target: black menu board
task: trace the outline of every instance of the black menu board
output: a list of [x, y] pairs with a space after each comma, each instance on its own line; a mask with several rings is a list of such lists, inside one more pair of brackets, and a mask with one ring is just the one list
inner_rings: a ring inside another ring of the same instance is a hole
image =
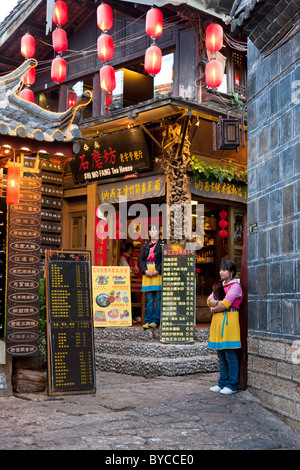
[[195, 251], [191, 250], [175, 250], [167, 248], [163, 250], [162, 292], [161, 303], [161, 342], [170, 343], [187, 343], [194, 341], [195, 309]]
[[48, 395], [62, 394], [95, 393], [95, 370], [93, 326], [91, 296], [91, 253], [86, 251], [78, 252], [46, 250], [45, 255], [46, 296], [47, 304], [47, 345], [48, 367]]
[[0, 197], [0, 338], [4, 338], [5, 324], [5, 293], [6, 271], [6, 225], [7, 227], [6, 220], [6, 213], [7, 215], [6, 206], [6, 197]]

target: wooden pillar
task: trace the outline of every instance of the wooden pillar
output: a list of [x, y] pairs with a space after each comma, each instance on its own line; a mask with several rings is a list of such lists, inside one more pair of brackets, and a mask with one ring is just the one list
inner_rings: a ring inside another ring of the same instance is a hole
[[239, 311], [240, 328], [241, 338], [241, 343], [242, 347], [239, 351], [240, 377], [240, 388], [244, 391], [247, 387], [248, 372], [247, 370], [248, 366], [247, 353], [247, 308], [248, 304], [247, 285], [247, 222], [244, 225], [244, 231], [243, 248], [241, 268], [241, 278], [240, 282], [244, 294], [244, 298], [241, 304]]
[[96, 212], [96, 208], [99, 204], [98, 189], [98, 185], [94, 183], [95, 184], [88, 184], [87, 187], [87, 250], [91, 251], [92, 266], [95, 262], [95, 232]]
[[93, 77], [93, 108], [92, 113], [93, 117], [99, 116], [104, 114], [104, 105], [103, 101], [104, 101], [103, 97], [103, 93], [100, 86], [100, 74], [98, 71]]
[[66, 84], [62, 84], [60, 87], [59, 98], [59, 107], [58, 112], [65, 112], [67, 109], [67, 98], [68, 88]]

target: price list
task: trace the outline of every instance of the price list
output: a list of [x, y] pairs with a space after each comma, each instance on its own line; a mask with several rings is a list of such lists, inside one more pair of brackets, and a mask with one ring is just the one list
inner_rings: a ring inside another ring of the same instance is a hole
[[61, 252], [61, 259], [57, 252], [53, 259], [48, 260], [49, 256], [46, 251], [47, 310], [48, 330], [48, 394], [75, 393], [95, 393], [95, 385], [94, 342], [90, 289], [90, 262], [77, 256], [66, 256], [65, 252]]
[[195, 307], [195, 252], [192, 250], [180, 250], [163, 249], [163, 256], [162, 290], [161, 307], [161, 341], [168, 343], [185, 343], [194, 341]]

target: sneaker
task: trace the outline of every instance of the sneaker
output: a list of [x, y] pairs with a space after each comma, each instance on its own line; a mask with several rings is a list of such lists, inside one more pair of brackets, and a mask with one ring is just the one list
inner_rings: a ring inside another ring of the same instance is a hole
[[221, 392], [222, 388], [217, 385], [212, 387], [211, 386], [210, 391], [215, 392]]
[[237, 393], [237, 390], [231, 390], [230, 388], [226, 387], [224, 387], [220, 392], [220, 393], [228, 395], [231, 394]]
[[151, 328], [149, 324], [147, 323], [146, 322], [143, 326], [144, 329], [148, 329]]
[[149, 327], [154, 329], [157, 328], [157, 324], [153, 322], [149, 324]]

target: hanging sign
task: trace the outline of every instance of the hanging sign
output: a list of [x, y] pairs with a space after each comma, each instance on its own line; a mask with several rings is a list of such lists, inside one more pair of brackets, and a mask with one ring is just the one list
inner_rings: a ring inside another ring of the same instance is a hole
[[80, 183], [97, 181], [106, 178], [118, 177], [139, 171], [142, 171], [151, 168], [151, 162], [149, 148], [149, 144], [143, 131], [141, 128], [129, 129], [131, 130], [122, 131], [81, 142], [79, 151], [70, 165], [73, 177], [75, 183]]
[[126, 197], [127, 201], [131, 201], [144, 200], [144, 199], [160, 197], [165, 195], [165, 189], [166, 175], [154, 175], [151, 177], [135, 179], [108, 184], [98, 186], [98, 191], [100, 202], [112, 204], [119, 203], [120, 199]]
[[6, 335], [6, 341], [7, 355], [14, 356], [26, 356], [37, 355], [38, 349], [39, 314], [40, 261], [41, 222], [41, 178], [20, 178], [20, 202], [10, 206], [8, 216], [7, 260]]
[[6, 212], [7, 214], [6, 207], [6, 198], [0, 196], [0, 338], [4, 338], [5, 324], [5, 291], [6, 269]]
[[161, 342], [170, 343], [187, 343], [194, 341], [195, 311], [195, 250], [175, 250], [167, 248], [163, 250], [162, 294], [161, 301]]
[[47, 314], [47, 347], [48, 381], [48, 395], [95, 393], [95, 375], [94, 342], [91, 303], [91, 283], [90, 252], [85, 251], [79, 252], [45, 250], [45, 267]]
[[190, 183], [190, 187], [191, 193], [199, 196], [211, 198], [226, 199], [232, 201], [246, 203], [247, 201], [247, 191], [243, 186], [232, 183], [226, 182], [221, 183], [216, 181], [212, 182], [204, 179], [200, 179], [195, 181], [191, 179]]
[[132, 326], [131, 300], [130, 268], [121, 266], [93, 266], [92, 271], [93, 303], [94, 327], [100, 327]]

